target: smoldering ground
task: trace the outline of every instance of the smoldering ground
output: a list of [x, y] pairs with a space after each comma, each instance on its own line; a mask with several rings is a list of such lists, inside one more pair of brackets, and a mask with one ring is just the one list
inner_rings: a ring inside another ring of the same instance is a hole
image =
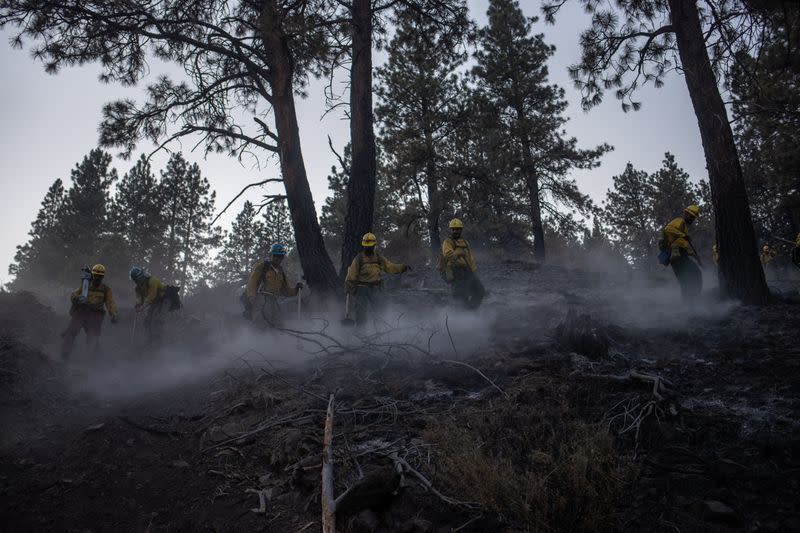
[[[146, 529], [150, 521], [163, 530], [239, 527], [293, 532], [318, 519], [320, 441], [328, 397], [334, 395], [336, 492], [359, 483], [359, 468], [372, 481], [394, 452], [428, 480], [449, 503], [422, 487], [407, 469], [403, 488], [379, 484], [382, 502], [342, 512], [342, 530], [357, 531], [373, 519], [385, 530], [431, 531], [425, 523], [474, 531], [536, 529], [541, 522], [560, 530], [658, 529], [646, 516], [659, 516], [688, 530], [716, 529], [718, 520], [754, 524], [771, 515], [788, 524], [793, 473], [774, 488], [763, 475], [772, 460], [788, 471], [795, 468], [798, 431], [794, 358], [790, 306], [760, 310], [718, 301], [710, 288], [701, 301], [683, 303], [669, 269], [654, 277], [584, 268], [547, 266], [511, 261], [482, 265], [479, 273], [489, 292], [479, 312], [465, 312], [452, 307], [446, 286], [432, 274], [418, 272], [386, 284], [387, 307], [360, 329], [342, 327], [343, 305], [339, 297], [326, 310], [306, 305], [303, 320], [294, 320], [295, 304], [288, 301], [282, 331], [253, 326], [242, 320], [236, 291], [203, 299], [188, 298], [183, 315], [169, 317], [162, 349], [150, 350], [131, 341], [132, 311], [116, 327], [105, 323], [102, 355], [80, 354], [65, 367], [49, 359], [33, 371], [2, 365], [30, 379], [31, 387], [15, 389], [16, 400], [4, 402], [4, 412], [13, 414], [4, 436], [4, 476], [17, 484], [6, 501], [16, 507], [17, 525], [33, 524], [41, 517], [68, 516], [74, 525], [122, 524], [118, 529]], [[79, 494], [89, 489], [137, 502], [129, 508], [88, 513]], [[558, 334], [571, 311], [582, 328], [578, 333], [600, 339], [606, 351], [562, 341]], [[67, 317], [43, 314], [37, 323], [56, 336]], [[629, 375], [662, 377], [671, 384], [661, 389]], [[258, 499], [250, 490], [265, 491], [266, 512], [249, 512]], [[704, 501], [721, 502], [732, 511], [710, 515]], [[57, 487], [43, 494], [38, 486], [53, 478]], [[774, 502], [762, 502], [765, 489], [772, 490]], [[36, 494], [39, 511], [24, 502]], [[60, 479], [79, 480], [80, 492]], [[34, 360], [35, 348], [18, 359]], [[22, 460], [39, 466], [26, 472]]]
[[[693, 321], [719, 319], [732, 311], [737, 305], [710, 297], [689, 304], [682, 301], [675, 282], [666, 275], [658, 279], [636, 274], [621, 276], [595, 259], [591, 260], [594, 270], [509, 264], [503, 269], [487, 268], [484, 279], [489, 291], [483, 306], [475, 313], [452, 306], [446, 286], [431, 275], [413, 275], [385, 291], [386, 303], [379, 314], [371, 312], [367, 324], [357, 329], [340, 324], [344, 313], [340, 301], [330, 299], [316, 309], [306, 309], [301, 319], [296, 318], [293, 300], [283, 302], [284, 320], [275, 328], [256, 317], [254, 325], [241, 319], [236, 290], [214, 298], [188, 299], [186, 308], [177, 314], [167, 315], [165, 345], [157, 348], [146, 345], [143, 320], [124, 308], [120, 325], [105, 323], [100, 356], [86, 353], [79, 341], [66, 378], [70, 390], [102, 400], [131, 398], [199, 383], [243, 363], [260, 367], [296, 368], [312, 364], [315, 358], [356, 353], [366, 357], [428, 359], [467, 359], [503, 344], [532, 345], [550, 340], [554, 330], [571, 308], [608, 326], [645, 331], [680, 330]], [[53, 342], [46, 350], [56, 359], [56, 346]], [[705, 273], [706, 283], [714, 277]]]

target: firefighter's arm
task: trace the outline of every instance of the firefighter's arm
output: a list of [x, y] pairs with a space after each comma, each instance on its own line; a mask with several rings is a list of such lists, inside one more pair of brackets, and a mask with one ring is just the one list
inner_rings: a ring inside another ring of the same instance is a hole
[[466, 253], [466, 257], [467, 263], [472, 272], [478, 271], [477, 270], [477, 265], [473, 256], [471, 249], [468, 244], [466, 250], [465, 248]]
[[70, 298], [71, 303], [76, 304], [74, 303], [79, 303], [81, 294], [81, 288], [77, 289], [71, 293]]
[[453, 260], [457, 257], [457, 248], [454, 241], [450, 239], [445, 239], [442, 243], [442, 253], [444, 258], [447, 265], [451, 265]]
[[159, 280], [150, 279], [147, 289], [147, 293], [144, 302], [147, 305], [152, 305], [157, 301], [159, 296], [159, 292], [164, 290], [163, 282], [162, 284]]
[[135, 288], [135, 306], [138, 310], [139, 309], [143, 306], [144, 302], [144, 299], [141, 288], [138, 284]]
[[359, 266], [358, 255], [355, 256], [348, 269], [345, 282], [345, 286], [347, 290], [352, 290], [357, 284], [360, 272], [359, 271]]
[[107, 288], [105, 295], [105, 304], [106, 308], [114, 321], [116, 321], [116, 317], [118, 312], [117, 304], [116, 304], [111, 288]]
[[263, 265], [258, 266], [260, 267], [254, 269], [249, 276], [246, 286], [246, 293], [248, 300], [252, 303], [255, 299], [257, 294], [258, 286], [263, 274]]
[[683, 228], [673, 224], [668, 224], [664, 229], [664, 234], [666, 237], [672, 248], [680, 248], [690, 253], [689, 241], [687, 240], [688, 234]]
[[381, 269], [385, 272], [389, 274], [401, 274], [407, 270], [407, 266], [403, 264], [397, 264], [392, 262], [385, 257], [381, 256]]

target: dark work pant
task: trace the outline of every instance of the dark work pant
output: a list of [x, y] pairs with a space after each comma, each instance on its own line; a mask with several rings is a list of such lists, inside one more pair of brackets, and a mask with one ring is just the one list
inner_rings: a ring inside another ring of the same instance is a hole
[[164, 300], [162, 299], [148, 306], [146, 312], [144, 320], [144, 325], [147, 336], [147, 344], [155, 344], [160, 340], [163, 328], [163, 308]]
[[354, 302], [355, 320], [357, 325], [363, 325], [367, 320], [370, 310], [374, 316], [380, 314], [384, 303], [383, 292], [381, 285], [377, 284], [376, 285], [364, 286], [364, 285], [356, 287], [354, 297]]
[[61, 356], [65, 358], [69, 356], [72, 351], [74, 344], [76, 338], [82, 329], [86, 332], [87, 345], [91, 347], [92, 351], [96, 353], [99, 349], [99, 341], [104, 315], [103, 311], [92, 310], [84, 306], [78, 306], [72, 314], [70, 322], [66, 329], [62, 335], [63, 338], [61, 350]]
[[476, 274], [467, 268], [457, 268], [453, 270], [452, 292], [454, 299], [468, 309], [476, 309], [480, 306], [485, 295], [485, 289]]
[[682, 255], [679, 259], [671, 261], [671, 266], [680, 285], [682, 297], [686, 300], [699, 296], [702, 290], [702, 274], [700, 269], [696, 263], [686, 255]]

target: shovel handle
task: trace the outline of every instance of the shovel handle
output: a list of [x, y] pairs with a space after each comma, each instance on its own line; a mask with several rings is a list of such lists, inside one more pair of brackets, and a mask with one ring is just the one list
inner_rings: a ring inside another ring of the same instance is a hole
[[297, 317], [300, 318], [301, 314], [301, 308], [302, 304], [301, 297], [301, 290], [302, 289], [298, 288], [297, 293]]
[[692, 250], [697, 261], [701, 269], [704, 268], [700, 256], [693, 245], [692, 241], [687, 241]]

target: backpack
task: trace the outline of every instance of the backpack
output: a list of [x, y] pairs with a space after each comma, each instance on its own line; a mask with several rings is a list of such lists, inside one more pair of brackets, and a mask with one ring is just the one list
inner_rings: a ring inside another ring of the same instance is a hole
[[173, 311], [178, 310], [182, 308], [182, 303], [180, 299], [179, 292], [181, 287], [177, 286], [167, 285], [165, 290], [164, 297], [169, 303], [169, 311]]

